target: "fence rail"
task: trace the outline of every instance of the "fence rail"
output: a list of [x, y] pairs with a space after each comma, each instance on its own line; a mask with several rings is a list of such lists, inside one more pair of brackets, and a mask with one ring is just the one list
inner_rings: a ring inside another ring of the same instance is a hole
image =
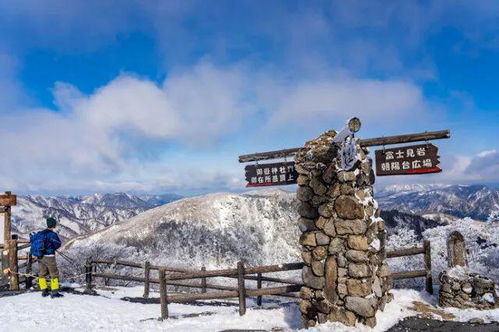
[[[239, 298], [239, 315], [244, 315], [246, 311], [246, 297], [257, 297], [257, 305], [262, 305], [262, 296], [280, 296], [298, 298], [297, 293], [303, 285], [301, 280], [297, 281], [289, 279], [264, 276], [263, 273], [271, 273], [298, 270], [302, 269], [305, 264], [302, 262], [277, 265], [257, 266], [245, 266], [241, 260], [234, 269], [207, 270], [203, 267], [199, 270], [195, 270], [169, 266], [152, 265], [148, 262], [142, 263], [131, 262], [123, 260], [97, 259], [88, 260], [86, 265], [87, 281], [87, 289], [92, 289], [92, 278], [101, 278], [140, 282], [144, 282], [144, 297], [149, 297], [150, 284], [159, 284], [161, 311], [161, 319], [168, 319], [168, 304], [188, 302], [202, 300], [209, 300], [231, 298]], [[395, 250], [387, 252], [387, 258], [403, 257], [424, 254], [425, 270], [419, 270], [396, 272], [391, 274], [392, 280], [425, 277], [426, 281], [426, 289], [429, 293], [433, 293], [431, 272], [431, 254], [429, 241], [424, 241], [422, 247], [417, 247]], [[111, 273], [98, 273], [92, 268], [95, 264], [118, 265], [144, 269], [144, 276], [130, 276]], [[167, 285], [201, 289], [201, 293], [168, 294]], [[214, 284], [207, 281], [208, 278], [224, 278], [237, 279], [237, 287]], [[262, 281], [284, 284], [284, 286], [262, 287]], [[247, 287], [246, 281], [257, 281], [256, 288]], [[151, 270], [158, 271], [158, 278], [151, 277]]]
[[424, 255], [424, 270], [417, 270], [397, 272], [391, 274], [392, 280], [407, 279], [412, 278], [425, 277], [425, 288], [428, 293], [433, 294], [433, 285], [431, 269], [431, 246], [430, 241], [426, 240], [423, 243], [423, 247], [416, 247], [391, 251], [387, 253], [387, 258], [391, 258], [400, 257], [410, 256], [422, 254]]
[[[148, 261], [143, 264], [121, 260], [97, 259], [89, 259], [85, 266], [87, 289], [91, 291], [93, 278], [100, 278], [139, 282], [144, 282], [144, 297], [148, 297], [150, 284], [159, 284], [161, 311], [162, 319], [168, 319], [168, 304], [204, 300], [235, 298], [239, 298], [239, 312], [243, 316], [246, 310], [246, 300], [248, 296], [257, 298], [257, 305], [262, 305], [262, 296], [279, 296], [297, 298], [297, 292], [302, 288], [302, 282], [289, 279], [264, 276], [263, 273], [268, 273], [301, 270], [305, 264], [301, 262], [277, 265], [257, 266], [246, 267], [243, 262], [239, 262], [235, 269], [206, 270], [203, 266], [200, 270], [185, 269], [176, 267], [151, 265]], [[117, 265], [144, 269], [144, 276], [132, 276], [113, 273], [104, 273], [95, 271], [96, 264]], [[167, 285], [201, 289], [201, 293], [168, 294]], [[208, 283], [207, 278], [222, 278], [237, 279], [237, 287]], [[262, 281], [284, 284], [284, 286], [272, 287], [262, 287]], [[246, 281], [256, 281], [256, 288], [246, 287]], [[158, 278], [151, 277], [151, 270], [158, 270]]]

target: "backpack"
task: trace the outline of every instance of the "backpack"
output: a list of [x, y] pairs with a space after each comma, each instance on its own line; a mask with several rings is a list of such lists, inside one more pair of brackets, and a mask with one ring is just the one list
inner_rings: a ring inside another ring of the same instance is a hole
[[46, 237], [43, 231], [36, 233], [32, 235], [30, 235], [31, 249], [31, 254], [36, 257], [41, 259], [44, 255], [45, 249], [45, 243]]

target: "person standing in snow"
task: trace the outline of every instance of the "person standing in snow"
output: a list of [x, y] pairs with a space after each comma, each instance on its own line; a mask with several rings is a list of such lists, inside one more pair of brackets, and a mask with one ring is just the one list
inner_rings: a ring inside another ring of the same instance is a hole
[[[41, 254], [39, 258], [39, 286], [43, 297], [47, 297], [49, 294], [52, 298], [64, 296], [59, 291], [59, 273], [55, 256], [55, 252], [61, 245], [61, 241], [55, 231], [57, 223], [54, 218], [50, 217], [46, 219], [47, 228], [44, 230], [34, 235], [39, 238], [39, 242], [43, 243], [40, 249]], [[50, 284], [51, 292], [48, 291], [47, 278], [50, 275]]]

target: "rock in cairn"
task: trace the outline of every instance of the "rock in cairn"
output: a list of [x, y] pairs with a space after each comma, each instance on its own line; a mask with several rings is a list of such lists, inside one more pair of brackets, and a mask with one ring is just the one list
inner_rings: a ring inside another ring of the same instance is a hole
[[306, 265], [302, 273], [304, 285], [301, 290], [300, 308], [304, 327], [311, 327], [328, 321], [337, 322], [352, 326], [359, 322], [372, 327], [376, 325], [375, 315], [378, 310], [382, 310], [389, 299], [388, 291], [390, 287], [389, 270], [386, 263], [385, 240], [385, 223], [379, 216], [379, 210], [373, 198], [373, 182], [372, 161], [367, 157], [368, 149], [357, 146], [358, 160], [351, 170], [342, 170], [337, 146], [331, 144], [336, 132], [330, 131], [309, 142], [296, 155], [296, 169], [299, 174], [297, 196], [300, 201], [299, 207], [302, 253], [302, 257]]

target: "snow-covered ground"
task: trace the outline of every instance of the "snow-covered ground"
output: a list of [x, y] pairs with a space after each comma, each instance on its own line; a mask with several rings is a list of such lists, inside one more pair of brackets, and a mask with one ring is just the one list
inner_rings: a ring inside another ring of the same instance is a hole
[[[40, 293], [28, 293], [20, 295], [0, 298], [0, 321], [3, 327], [10, 326], [9, 331], [32, 331], [49, 330], [53, 332], [62, 331], [181, 331], [218, 331], [226, 329], [255, 329], [268, 330], [279, 328], [284, 331], [300, 330], [300, 314], [296, 304], [289, 302], [279, 305], [274, 302], [264, 304], [264, 309], [259, 309], [250, 300], [246, 316], [239, 317], [237, 306], [221, 306], [207, 305], [201, 306], [177, 304], [169, 305], [170, 320], [162, 321], [157, 320], [160, 314], [160, 304], [143, 304], [127, 302], [119, 299], [126, 296], [135, 297], [142, 295], [142, 287], [128, 288], [121, 287], [114, 290], [98, 290], [99, 296], [67, 294], [63, 299], [40, 298]], [[394, 300], [386, 306], [385, 311], [377, 313], [378, 324], [374, 330], [361, 325], [349, 328], [337, 323], [327, 323], [309, 331], [385, 331], [404, 318], [418, 314], [416, 302], [420, 303], [419, 307], [431, 308], [435, 313], [428, 313], [436, 319], [441, 319], [441, 314], [453, 314], [456, 321], [467, 321], [472, 318], [481, 318], [486, 322], [499, 321], [499, 309], [486, 311], [447, 309], [441, 311], [434, 308], [437, 298], [412, 290], [393, 290]], [[151, 297], [158, 297], [153, 292]]]

